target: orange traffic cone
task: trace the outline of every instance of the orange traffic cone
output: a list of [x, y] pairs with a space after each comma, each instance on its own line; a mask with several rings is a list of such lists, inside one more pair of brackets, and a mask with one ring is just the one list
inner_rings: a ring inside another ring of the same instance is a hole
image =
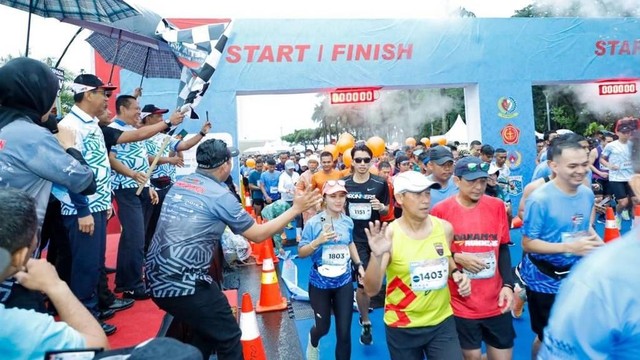
[[638, 226], [640, 223], [640, 204], [638, 204], [634, 206], [634, 215], [633, 226], [634, 228]]
[[511, 228], [514, 229], [520, 228], [523, 224], [523, 223], [522, 219], [518, 216], [515, 216], [512, 220], [511, 224]]
[[[278, 257], [275, 254], [275, 252], [272, 238], [269, 238], [259, 244], [262, 247], [258, 250], [260, 250], [259, 255], [256, 259], [256, 264], [258, 265], [262, 265], [265, 258], [265, 256], [273, 261], [273, 263], [278, 263], [279, 261]], [[266, 254], [263, 249], [267, 250]]]
[[614, 213], [614, 209], [611, 207], [607, 207], [606, 214], [605, 224], [604, 237], [603, 239], [605, 243], [612, 241], [620, 237], [620, 231], [617, 225], [617, 222]]
[[279, 285], [278, 276], [275, 270], [274, 264], [268, 253], [268, 247], [263, 247], [263, 262], [261, 282], [260, 298], [256, 308], [256, 312], [259, 313], [271, 311], [284, 310], [287, 306], [286, 298], [282, 296]]
[[255, 312], [252, 304], [252, 300], [249, 293], [244, 293], [242, 299], [242, 303], [240, 319], [240, 328], [242, 333], [241, 338], [244, 359], [251, 360], [266, 360], [266, 355], [259, 331]]

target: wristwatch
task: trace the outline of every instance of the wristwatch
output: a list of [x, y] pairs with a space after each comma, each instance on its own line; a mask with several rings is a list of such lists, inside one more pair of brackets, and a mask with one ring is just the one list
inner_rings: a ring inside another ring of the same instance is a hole
[[163, 120], [164, 122], [167, 126], [168, 127], [170, 128], [172, 125], [171, 119], [169, 118], [167, 118]]

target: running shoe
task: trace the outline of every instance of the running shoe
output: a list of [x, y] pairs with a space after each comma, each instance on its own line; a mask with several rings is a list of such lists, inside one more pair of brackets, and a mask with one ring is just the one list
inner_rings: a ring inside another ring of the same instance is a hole
[[309, 360], [318, 360], [319, 358], [319, 351], [318, 347], [313, 347], [311, 342], [310, 335], [308, 337], [308, 342], [306, 352], [306, 359]]
[[622, 220], [626, 221], [630, 221], [631, 220], [630, 216], [629, 211], [625, 209], [621, 213]]
[[364, 323], [366, 324], [362, 324], [362, 328], [360, 338], [359, 340], [362, 345], [370, 345], [373, 343], [371, 331], [371, 324], [369, 323]]

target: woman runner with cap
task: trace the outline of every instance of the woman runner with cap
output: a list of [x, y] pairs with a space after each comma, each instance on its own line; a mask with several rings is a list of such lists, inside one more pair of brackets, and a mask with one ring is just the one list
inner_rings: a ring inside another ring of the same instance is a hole
[[325, 210], [312, 217], [305, 225], [299, 245], [299, 254], [301, 258], [312, 256], [313, 263], [309, 279], [309, 296], [311, 305], [315, 314], [315, 323], [310, 332], [306, 353], [308, 359], [319, 359], [319, 339], [328, 333], [330, 327], [332, 309], [335, 316], [337, 345], [335, 351], [335, 359], [349, 359], [351, 354], [351, 337], [350, 333], [352, 319], [353, 289], [351, 271], [351, 261], [360, 272], [360, 276], [364, 276], [364, 271], [360, 264], [360, 260], [352, 236], [354, 225], [352, 220], [343, 213], [347, 193], [344, 180], [328, 180], [323, 187], [323, 195], [326, 206]]

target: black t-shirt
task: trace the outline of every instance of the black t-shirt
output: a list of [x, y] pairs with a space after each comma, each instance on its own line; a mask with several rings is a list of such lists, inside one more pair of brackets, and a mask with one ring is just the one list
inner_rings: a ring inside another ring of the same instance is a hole
[[367, 238], [364, 230], [368, 227], [368, 222], [381, 219], [379, 211], [373, 210], [371, 207], [370, 201], [375, 198], [385, 205], [389, 204], [388, 186], [382, 178], [371, 174], [369, 180], [364, 183], [356, 183], [353, 179], [353, 174], [344, 178], [347, 191], [346, 214], [353, 220], [354, 224], [353, 236], [354, 242], [367, 242]]
[[104, 126], [100, 125], [100, 129], [102, 130], [108, 155], [112, 146], [116, 145], [119, 138], [122, 135], [123, 131], [121, 130], [106, 126]]

